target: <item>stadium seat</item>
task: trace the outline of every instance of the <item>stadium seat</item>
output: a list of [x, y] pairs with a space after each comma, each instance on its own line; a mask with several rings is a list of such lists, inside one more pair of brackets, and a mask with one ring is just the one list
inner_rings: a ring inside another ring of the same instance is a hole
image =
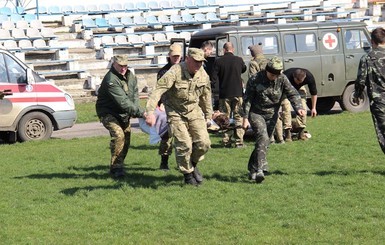
[[84, 18], [82, 21], [82, 28], [85, 29], [90, 29], [97, 28], [97, 25], [96, 25], [94, 20], [90, 18]]
[[111, 6], [111, 10], [116, 12], [120, 12], [124, 10], [124, 9], [121, 3], [112, 3]]
[[196, 22], [194, 16], [190, 14], [182, 14], [181, 16], [182, 22], [186, 23], [187, 24], [194, 24]]
[[114, 38], [114, 42], [119, 46], [123, 46], [129, 44], [127, 38], [127, 36], [125, 35], [116, 35]]
[[214, 21], [218, 21], [221, 19], [219, 18], [218, 18], [217, 14], [212, 12], [210, 12], [206, 14], [206, 18], [207, 20], [212, 22]]
[[157, 1], [149, 1], [147, 4], [148, 9], [152, 11], [156, 10], [160, 10], [161, 8], [160, 9], [159, 5]]
[[165, 25], [163, 24], [167, 24], [171, 23], [171, 22], [168, 16], [166, 15], [159, 15], [158, 17], [158, 21], [159, 23]]
[[122, 25], [128, 27], [126, 26], [131, 26], [133, 25], [133, 21], [132, 17], [127, 16], [123, 16], [121, 19], [121, 21]]
[[18, 14], [24, 14], [25, 12], [25, 8], [22, 6], [18, 6], [14, 8], [13, 13]]
[[6, 15], [9, 16], [13, 13], [12, 12], [11, 8], [4, 6], [5, 7], [0, 7], [0, 14]]
[[[12, 15], [11, 13], [10, 20], [15, 23], [20, 20], [23, 20], [23, 16], [19, 14], [13, 13]], [[4, 16], [6, 16], [5, 14]]]
[[146, 19], [142, 16], [134, 16], [133, 19], [133, 23], [136, 25], [147, 25], [147, 23]]
[[61, 10], [64, 15], [69, 15], [73, 13], [73, 7], [70, 5], [65, 5], [61, 7]]
[[154, 42], [155, 40], [157, 44], [166, 43], [168, 43], [168, 41], [165, 34], [163, 33], [155, 33], [154, 36]]
[[48, 47], [45, 41], [46, 40], [40, 39], [36, 39], [32, 41], [33, 47], [37, 48], [38, 49], [46, 48]]
[[29, 13], [23, 15], [23, 19], [27, 21], [29, 24], [32, 20], [36, 20], [37, 18], [38, 17], [34, 14], [27, 14]]
[[28, 39], [28, 38], [25, 33], [24, 29], [15, 28], [11, 30], [11, 34], [14, 39], [17, 40], [24, 39]]
[[20, 48], [18, 46], [16, 41], [14, 40], [7, 40], [3, 42], [3, 44], [4, 48], [8, 50], [15, 51], [20, 50]]
[[114, 38], [110, 35], [103, 35], [101, 38], [101, 42], [102, 46], [106, 47], [107, 46], [116, 46], [118, 45], [114, 42]]
[[25, 20], [20, 20], [15, 23], [16, 28], [21, 29], [25, 29], [29, 28], [29, 23]]
[[147, 6], [146, 2], [140, 1], [136, 3], [135, 6], [138, 10], [143, 11], [148, 11], [149, 9]]
[[39, 39], [37, 38], [41, 39], [42, 37], [42, 36], [39, 30], [35, 28], [27, 28], [26, 31], [26, 36], [30, 39]]
[[185, 8], [183, 4], [182, 5], [182, 1], [178, 0], [172, 0], [171, 3], [171, 7], [175, 9], [183, 9]]
[[109, 23], [108, 25], [107, 19], [103, 18], [104, 17], [100, 17], [95, 19], [95, 23], [98, 29], [99, 28], [107, 28], [109, 27]]
[[0, 30], [0, 40], [8, 40], [13, 39], [13, 36], [12, 38], [9, 30], [1, 29]]
[[143, 43], [140, 36], [135, 34], [130, 34], [132, 35], [127, 35], [128, 43], [133, 46], [142, 46], [143, 44]]
[[153, 36], [152, 34], [143, 34], [139, 37], [141, 37], [141, 41], [146, 45], [152, 45], [156, 44], [156, 41], [154, 41]]
[[40, 30], [44, 28], [42, 23], [41, 20], [34, 19], [36, 20], [31, 20], [31, 23], [30, 21], [29, 25], [31, 28], [35, 28], [40, 29]]
[[123, 7], [126, 11], [136, 11], [138, 10], [132, 2], [126, 2]]
[[59, 6], [55, 5], [52, 5], [48, 7], [48, 9], [47, 14], [52, 15], [57, 15], [62, 14], [61, 10], [60, 10]]
[[37, 12], [40, 14], [47, 14], [48, 12], [47, 8], [44, 6], [39, 6]]
[[164, 1], [160, 1], [159, 3], [159, 7], [162, 9], [172, 9], [172, 8], [169, 1], [165, 0]]
[[43, 38], [48, 39], [56, 39], [57, 37], [58, 36], [54, 33], [54, 29], [50, 28], [42, 28], [40, 32]]
[[206, 15], [202, 13], [196, 13], [194, 16], [195, 21], [200, 22], [207, 22]]
[[82, 13], [86, 13], [87, 12], [84, 5], [75, 5], [73, 8], [73, 12], [78, 14]]
[[123, 25], [120, 20], [116, 17], [109, 17], [107, 20], [109, 26], [112, 27], [123, 27]]
[[22, 39], [24, 40], [20, 40], [18, 43], [18, 47], [22, 50], [28, 51], [32, 50], [36, 50], [35, 49], [32, 44], [31, 41], [32, 40]]
[[0, 14], [0, 23], [4, 21], [8, 21], [9, 20], [7, 15], [4, 15]]
[[175, 24], [181, 24], [183, 23], [182, 18], [180, 15], [176, 14], [172, 14], [171, 16], [170, 14], [170, 21]]
[[111, 12], [110, 5], [108, 4], [100, 4], [99, 7], [99, 12], [106, 13]]
[[159, 25], [160, 23], [158, 20], [156, 16], [152, 15], [147, 15], [145, 19], [148, 24], [151, 25]]
[[2, 21], [1, 24], [1, 28], [7, 30], [11, 30], [15, 28], [15, 26], [14, 22], [13, 22], [9, 20], [5, 20], [7, 21]]
[[95, 4], [87, 4], [85, 7], [86, 12], [89, 14], [94, 14], [99, 12], [98, 6]]

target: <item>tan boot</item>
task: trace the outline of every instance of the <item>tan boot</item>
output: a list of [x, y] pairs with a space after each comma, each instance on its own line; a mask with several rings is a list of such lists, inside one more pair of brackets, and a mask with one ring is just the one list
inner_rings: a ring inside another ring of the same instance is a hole
[[289, 128], [287, 129], [285, 129], [285, 141], [288, 142], [292, 142], [291, 129]]
[[298, 135], [298, 140], [307, 140], [308, 139], [305, 134], [305, 128], [300, 128]]

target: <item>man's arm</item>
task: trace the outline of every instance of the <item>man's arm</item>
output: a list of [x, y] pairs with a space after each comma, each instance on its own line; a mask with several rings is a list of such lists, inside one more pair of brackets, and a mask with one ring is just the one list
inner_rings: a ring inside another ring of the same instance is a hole
[[317, 115], [316, 105], [317, 101], [317, 95], [311, 95], [311, 104], [312, 102], [311, 111], [311, 115], [312, 117], [316, 117]]
[[283, 77], [283, 95], [284, 93], [290, 102], [291, 102], [292, 106], [297, 114], [298, 115], [303, 116], [307, 113], [306, 112], [305, 108], [302, 107], [301, 98], [300, 94], [298, 92], [290, 82], [286, 76], [284, 74]]
[[359, 104], [360, 102], [359, 98], [361, 97], [365, 87], [365, 85], [367, 74], [367, 68], [368, 70], [366, 59], [367, 56], [365, 55], [361, 58], [357, 74], [357, 78], [355, 82], [355, 90], [354, 95], [353, 102]]

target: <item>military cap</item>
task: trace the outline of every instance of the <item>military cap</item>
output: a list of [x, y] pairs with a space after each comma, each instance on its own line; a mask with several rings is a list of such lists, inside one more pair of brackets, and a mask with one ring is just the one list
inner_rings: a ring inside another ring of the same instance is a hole
[[266, 66], [266, 71], [267, 71], [275, 75], [280, 75], [282, 71], [283, 67], [283, 63], [282, 63], [281, 59], [275, 56], [276, 57], [271, 58], [268, 62]]
[[114, 57], [114, 62], [115, 62], [120, 65], [123, 66], [129, 65], [127, 64], [129, 63], [128, 56], [126, 55], [117, 55], [115, 56]]
[[196, 48], [189, 48], [188, 52], [188, 56], [193, 58], [196, 61], [206, 61], [205, 57], [204, 59], [204, 54], [203, 50]]
[[252, 53], [252, 55], [263, 54], [263, 52], [262, 45], [260, 44], [256, 44], [258, 45], [252, 45], [248, 47]]
[[177, 55], [181, 56], [182, 54], [182, 49], [181, 45], [177, 44], [178, 43], [173, 43], [170, 47], [169, 51], [169, 55], [173, 56]]

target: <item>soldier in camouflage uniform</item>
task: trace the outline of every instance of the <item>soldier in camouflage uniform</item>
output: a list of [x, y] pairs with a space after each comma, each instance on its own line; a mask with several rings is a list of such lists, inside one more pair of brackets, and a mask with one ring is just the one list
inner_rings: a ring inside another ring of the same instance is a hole
[[146, 106], [147, 112], [147, 116], [146, 121], [149, 126], [153, 126], [155, 122], [154, 110], [161, 96], [164, 96], [164, 104], [171, 132], [174, 142], [176, 161], [180, 170], [184, 175], [184, 181], [186, 184], [197, 185], [203, 181], [202, 175], [198, 171], [197, 165], [199, 161], [209, 149], [211, 144], [206, 125], [211, 122], [211, 92], [209, 78], [202, 65], [205, 60], [202, 49], [190, 48], [185, 62], [172, 66], [169, 71], [158, 80], [155, 88], [150, 96]]
[[383, 152], [385, 153], [385, 81], [385, 30], [380, 27], [372, 30], [371, 36], [372, 50], [361, 58], [356, 82], [355, 83], [355, 92], [353, 101], [358, 104], [360, 103], [360, 99], [366, 85], [367, 88], [367, 92], [370, 103], [370, 110], [372, 114], [375, 130], [377, 134], [378, 141]]
[[[169, 170], [168, 161], [169, 157], [172, 153], [172, 138], [167, 130], [164, 134], [160, 135], [161, 139], [159, 147], [158, 153], [161, 157], [160, 170]], [[179, 64], [181, 60], [182, 56], [182, 48], [180, 44], [174, 43], [170, 46], [169, 51], [168, 64], [161, 68], [157, 74], [157, 81], [175, 64]], [[162, 100], [164, 98], [160, 98], [162, 99], [158, 102], [158, 108], [156, 109], [157, 117], [161, 118], [165, 116], [164, 114], [165, 112], [159, 108], [162, 108], [161, 104], [163, 104]]]
[[244, 118], [243, 126], [246, 127], [250, 124], [256, 136], [256, 140], [255, 147], [250, 157], [248, 165], [249, 174], [249, 178], [255, 181], [260, 184], [264, 179], [264, 174], [268, 169], [266, 155], [271, 136], [274, 130], [277, 121], [279, 108], [284, 97], [286, 96], [292, 104], [297, 114], [302, 115], [307, 112], [303, 108], [301, 102], [301, 98], [297, 90], [291, 84], [285, 75], [281, 74], [283, 67], [282, 61], [278, 57], [274, 57], [268, 61], [265, 71], [260, 72], [255, 76], [251, 77], [248, 81], [245, 94], [244, 108], [245, 113], [248, 118]]
[[249, 78], [254, 75], [260, 71], [265, 70], [266, 65], [268, 61], [263, 54], [262, 44], [260, 42], [259, 44], [250, 46], [248, 47], [250, 50], [252, 58], [250, 61], [249, 66], [248, 73], [249, 71]]
[[128, 69], [128, 57], [125, 55], [119, 55], [114, 57], [113, 63], [110, 69], [104, 78], [98, 91], [98, 95], [96, 103], [96, 111], [99, 118], [104, 127], [109, 130], [111, 137], [110, 148], [111, 152], [110, 173], [114, 178], [122, 177], [125, 175], [124, 168], [124, 161], [127, 154], [130, 143], [131, 130], [130, 123], [130, 117], [145, 117], [144, 111], [145, 110], [139, 107], [139, 100], [137, 82], [135, 75]]

